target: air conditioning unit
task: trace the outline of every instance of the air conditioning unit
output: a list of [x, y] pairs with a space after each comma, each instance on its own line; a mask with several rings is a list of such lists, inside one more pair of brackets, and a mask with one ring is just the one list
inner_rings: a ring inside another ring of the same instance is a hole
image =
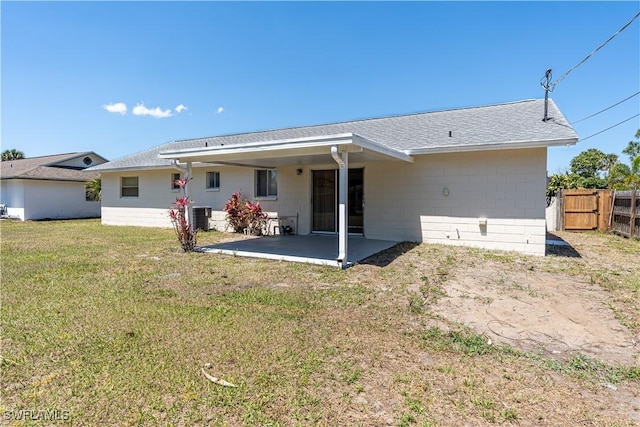
[[194, 220], [193, 222], [195, 230], [209, 231], [209, 220], [211, 217], [212, 207], [204, 207], [200, 206], [198, 207], [193, 207], [192, 211], [193, 211]]

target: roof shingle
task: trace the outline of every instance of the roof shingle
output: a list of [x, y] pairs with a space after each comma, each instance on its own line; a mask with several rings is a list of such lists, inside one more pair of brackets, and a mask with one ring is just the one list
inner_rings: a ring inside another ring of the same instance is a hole
[[25, 179], [48, 180], [86, 182], [100, 175], [100, 173], [83, 170], [79, 170], [57, 167], [53, 166], [57, 163], [95, 153], [89, 152], [78, 152], [74, 153], [70, 153], [13, 160], [9, 160], [0, 162], [0, 179]]

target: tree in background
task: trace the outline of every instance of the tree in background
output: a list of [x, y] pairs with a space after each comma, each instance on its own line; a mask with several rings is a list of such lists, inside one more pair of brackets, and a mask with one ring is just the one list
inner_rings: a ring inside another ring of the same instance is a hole
[[546, 194], [546, 202], [548, 207], [551, 204], [552, 198], [556, 197], [559, 191], [563, 189], [573, 188], [577, 188], [576, 176], [567, 174], [554, 174], [549, 177], [547, 189]]
[[629, 141], [628, 145], [622, 152], [628, 155], [630, 160], [630, 165], [619, 163], [612, 169], [609, 186], [610, 188], [618, 190], [636, 189], [640, 188], [640, 128], [635, 134], [636, 141]]
[[635, 140], [629, 142], [627, 147], [621, 152], [629, 156], [630, 164], [621, 163], [617, 154], [606, 154], [599, 150], [594, 148], [586, 150], [573, 158], [570, 163], [570, 171], [563, 174], [554, 174], [549, 177], [547, 192], [547, 204], [561, 189], [580, 188], [591, 188], [625, 190], [635, 188], [640, 188], [640, 128], [635, 135]]
[[606, 154], [597, 149], [591, 148], [575, 156], [570, 162], [571, 174], [575, 175], [575, 179], [578, 187], [585, 188], [607, 188], [607, 178], [612, 167], [618, 163], [618, 156], [614, 154]]
[[640, 156], [640, 130], [639, 128], [635, 135], [635, 141], [629, 141], [627, 146], [622, 152], [629, 156], [631, 162], [633, 162], [636, 157]]
[[86, 191], [86, 199], [94, 201], [101, 201], [101, 177], [96, 177], [87, 183], [85, 187]]
[[3, 151], [1, 155], [1, 159], [2, 161], [6, 161], [24, 159], [25, 157], [24, 153], [21, 151], [14, 149], [8, 149], [4, 151]]

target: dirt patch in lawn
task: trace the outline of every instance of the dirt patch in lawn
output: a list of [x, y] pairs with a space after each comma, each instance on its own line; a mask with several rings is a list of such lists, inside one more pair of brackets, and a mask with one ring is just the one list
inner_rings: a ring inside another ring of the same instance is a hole
[[587, 283], [577, 278], [559, 274], [528, 270], [525, 265], [516, 264], [513, 269], [505, 269], [493, 262], [487, 262], [480, 266], [462, 269], [450, 280], [443, 285], [446, 295], [432, 307], [433, 311], [449, 319], [461, 322], [484, 334], [494, 342], [507, 344], [526, 351], [531, 351], [554, 357], [571, 358], [581, 354], [611, 363], [629, 365], [640, 363], [638, 356], [637, 337], [616, 319], [611, 309], [604, 304], [608, 297], [607, 292], [597, 285]]
[[[562, 232], [551, 236], [568, 243], [564, 246], [549, 245], [547, 257], [523, 257], [514, 254], [461, 251], [452, 252], [451, 267], [436, 266], [434, 273], [445, 274], [445, 279], [437, 281], [442, 293], [434, 302], [424, 299], [431, 311], [447, 319], [460, 322], [487, 336], [491, 341], [565, 360], [581, 354], [609, 363], [631, 366], [640, 365], [640, 348], [638, 294], [640, 287], [640, 264], [637, 251], [638, 241], [606, 239], [599, 235]], [[612, 241], [619, 247], [611, 247]]]

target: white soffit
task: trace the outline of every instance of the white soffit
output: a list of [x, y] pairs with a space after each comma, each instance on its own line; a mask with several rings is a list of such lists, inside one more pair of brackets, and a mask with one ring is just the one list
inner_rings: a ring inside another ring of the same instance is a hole
[[259, 165], [272, 167], [276, 166], [331, 163], [331, 146], [338, 146], [340, 151], [349, 153], [351, 161], [360, 162], [386, 160], [401, 160], [409, 162], [413, 161], [411, 155], [396, 150], [390, 149], [360, 136], [350, 133], [323, 136], [258, 142], [226, 146], [203, 147], [161, 152], [158, 157], [165, 159], [173, 159], [183, 162], [212, 162], [234, 164]]

